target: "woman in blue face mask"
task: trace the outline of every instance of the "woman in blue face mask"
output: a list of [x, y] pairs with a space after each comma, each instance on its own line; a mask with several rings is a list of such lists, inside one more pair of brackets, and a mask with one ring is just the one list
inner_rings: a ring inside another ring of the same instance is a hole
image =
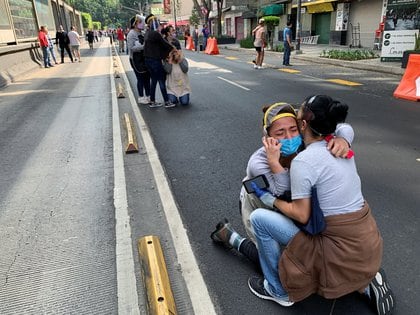
[[[290, 104], [284, 103], [277, 103], [263, 107], [263, 133], [262, 142], [263, 146], [254, 152], [249, 159], [244, 180], [252, 178], [264, 174], [269, 184], [268, 190], [274, 195], [286, 200], [290, 200], [290, 181], [289, 170], [291, 161], [303, 147], [302, 140], [297, 124], [297, 119], [295, 110]], [[248, 194], [242, 187], [240, 195], [240, 210], [244, 226], [249, 238], [245, 238], [238, 234], [226, 219], [218, 223], [215, 230], [211, 235], [212, 240], [217, 243], [232, 247], [240, 252], [247, 257], [259, 268], [259, 262], [258, 253], [255, 244], [255, 237], [252, 230], [249, 216], [255, 209], [263, 207], [268, 208], [253, 194]], [[352, 127], [347, 124], [342, 124], [337, 127], [336, 132], [337, 137], [330, 141], [329, 148], [332, 154], [337, 157], [345, 157], [349, 149], [349, 144], [352, 142], [354, 133]]]

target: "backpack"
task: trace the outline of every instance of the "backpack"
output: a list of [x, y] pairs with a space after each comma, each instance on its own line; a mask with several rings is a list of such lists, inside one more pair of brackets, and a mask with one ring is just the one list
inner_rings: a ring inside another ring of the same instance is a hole
[[[135, 71], [139, 73], [143, 73], [147, 71], [145, 64], [144, 50], [142, 50], [138, 52], [133, 52], [133, 66]], [[138, 37], [140, 43], [143, 44], [144, 44], [144, 38], [143, 34], [139, 34]]]

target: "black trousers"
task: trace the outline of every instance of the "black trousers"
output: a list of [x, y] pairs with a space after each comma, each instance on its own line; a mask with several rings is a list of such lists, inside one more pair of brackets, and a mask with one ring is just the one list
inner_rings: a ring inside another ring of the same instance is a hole
[[73, 63], [73, 57], [71, 53], [70, 49], [68, 45], [67, 45], [63, 47], [60, 47], [61, 55], [61, 62], [64, 63], [64, 50], [66, 50], [68, 55]]

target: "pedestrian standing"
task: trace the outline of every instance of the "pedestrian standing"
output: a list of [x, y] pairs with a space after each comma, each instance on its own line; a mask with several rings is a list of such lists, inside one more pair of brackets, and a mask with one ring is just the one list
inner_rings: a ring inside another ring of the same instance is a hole
[[283, 31], [283, 38], [284, 50], [283, 61], [283, 65], [287, 66], [291, 66], [290, 61], [290, 57], [292, 46], [291, 42], [292, 34], [291, 29], [292, 25], [293, 24], [289, 21], [286, 26], [286, 27]]
[[38, 38], [40, 46], [42, 50], [43, 55], [44, 67], [46, 68], [53, 67], [53, 66], [50, 61], [49, 50], [49, 43], [46, 34], [46, 26], [41, 26], [38, 34]]
[[207, 25], [203, 25], [202, 33], [203, 37], [203, 50], [205, 51], [207, 45], [207, 41], [209, 36], [209, 27], [208, 29]]
[[130, 20], [131, 29], [127, 35], [127, 48], [129, 52], [129, 60], [137, 79], [138, 103], [141, 104], [150, 104], [150, 74], [147, 68], [145, 63], [144, 50], [144, 39], [145, 17], [140, 15], [137, 15]]
[[60, 49], [61, 57], [61, 63], [64, 63], [64, 51], [66, 50], [67, 53], [72, 62], [74, 62], [73, 59], [72, 53], [71, 53], [69, 45], [70, 41], [67, 32], [65, 32], [62, 25], [60, 25], [58, 30], [56, 33], [56, 43]]
[[80, 43], [81, 45], [80, 36], [76, 29], [77, 28], [73, 26], [72, 25], [71, 30], [68, 34], [69, 39], [70, 41], [70, 45], [72, 52], [75, 57], [75, 59], [73, 60], [81, 62], [80, 51]]
[[176, 48], [166, 41], [162, 36], [160, 32], [161, 27], [159, 21], [155, 15], [151, 14], [145, 19], [148, 26], [148, 30], [145, 35], [145, 48], [144, 46], [145, 63], [151, 75], [151, 86], [150, 101], [149, 107], [153, 108], [162, 106], [161, 103], [156, 102], [155, 97], [156, 85], [159, 83], [160, 90], [165, 103], [165, 108], [170, 108], [176, 105], [169, 101], [167, 93], [165, 79], [166, 81], [166, 74], [162, 64], [162, 61], [168, 57], [171, 51], [175, 50]]
[[89, 45], [90, 50], [93, 50], [94, 34], [95, 33], [91, 30], [90, 29], [87, 33], [87, 38]]
[[122, 29], [120, 25], [117, 29], [117, 38], [119, 45], [119, 51], [120, 53], [124, 52], [124, 49], [125, 37], [123, 29]]
[[45, 32], [48, 42], [48, 50], [50, 54], [50, 59], [52, 58], [55, 64], [58, 64], [55, 53], [54, 44], [51, 37], [50, 36], [47, 28], [45, 26]]
[[266, 44], [265, 39], [265, 28], [264, 26], [265, 22], [263, 18], [261, 18], [257, 27], [252, 31], [252, 35], [254, 36], [254, 45], [257, 55], [255, 61], [254, 68], [257, 69], [262, 69], [262, 66], [264, 58], [264, 49]]
[[198, 25], [195, 25], [193, 33], [193, 39], [195, 47], [195, 51], [198, 52], [199, 50], [198, 44], [199, 42], [199, 34]]
[[188, 47], [187, 46], [187, 41], [189, 37], [190, 35], [191, 37], [189, 26], [188, 24], [185, 28], [184, 35], [184, 48]]

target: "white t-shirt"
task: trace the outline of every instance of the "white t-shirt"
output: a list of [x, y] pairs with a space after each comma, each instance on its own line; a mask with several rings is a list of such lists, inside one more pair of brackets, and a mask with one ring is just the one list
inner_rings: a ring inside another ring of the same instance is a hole
[[80, 45], [80, 41], [79, 37], [80, 37], [78, 33], [75, 31], [70, 31], [68, 34], [68, 36], [70, 41], [70, 45], [73, 46]]
[[354, 157], [350, 159], [335, 158], [327, 148], [327, 143], [325, 140], [312, 143], [308, 146], [293, 159], [290, 169], [292, 200], [307, 198], [311, 198], [311, 190], [314, 185], [317, 189], [319, 204], [325, 216], [348, 213], [360, 210], [364, 204], [364, 199], [361, 190], [361, 182], [357, 172]]

